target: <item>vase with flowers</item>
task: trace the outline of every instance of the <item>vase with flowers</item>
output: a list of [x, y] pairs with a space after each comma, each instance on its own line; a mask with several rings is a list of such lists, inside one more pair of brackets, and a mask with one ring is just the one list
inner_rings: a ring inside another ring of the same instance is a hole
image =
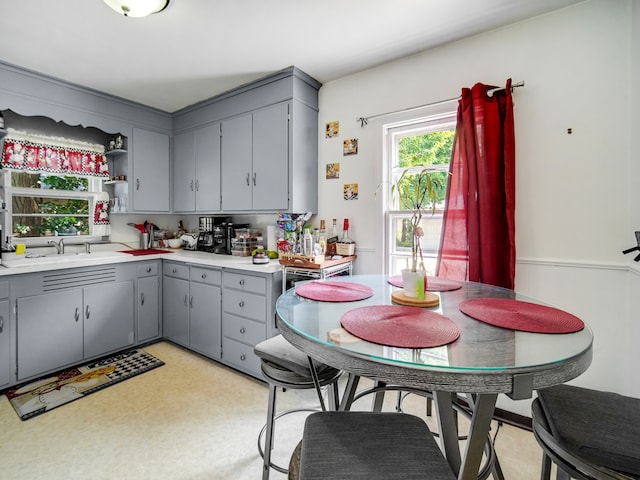
[[421, 223], [423, 216], [430, 211], [433, 216], [435, 212], [438, 193], [443, 186], [441, 176], [433, 175], [437, 172], [422, 166], [404, 169], [404, 171], [392, 186], [392, 195], [397, 197], [399, 210], [411, 210], [410, 224], [411, 228], [411, 259], [410, 268], [402, 270], [404, 294], [409, 297], [424, 298], [424, 292], [426, 288], [426, 272], [421, 243], [424, 232]]

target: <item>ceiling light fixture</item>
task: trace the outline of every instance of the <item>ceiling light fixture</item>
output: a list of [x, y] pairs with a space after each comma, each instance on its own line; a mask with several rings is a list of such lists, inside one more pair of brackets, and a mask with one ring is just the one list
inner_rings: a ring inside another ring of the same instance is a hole
[[127, 17], [144, 17], [164, 10], [169, 4], [169, 0], [103, 0], [107, 5], [115, 11]]

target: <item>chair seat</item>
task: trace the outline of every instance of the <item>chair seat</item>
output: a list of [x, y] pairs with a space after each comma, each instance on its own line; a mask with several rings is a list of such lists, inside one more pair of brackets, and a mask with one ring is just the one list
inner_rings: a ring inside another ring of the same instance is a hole
[[355, 480], [359, 479], [376, 480], [410, 480], [414, 479], [451, 480], [455, 478], [426, 424], [418, 417], [402, 413], [352, 412], [322, 412], [311, 414], [306, 420], [302, 442], [300, 457], [300, 480]]
[[567, 385], [559, 385], [538, 391], [538, 403], [533, 410], [534, 429], [540, 426], [549, 432], [559, 447], [565, 450], [579, 459], [602, 470], [611, 470], [640, 478], [640, 400], [609, 392], [605, 392]]

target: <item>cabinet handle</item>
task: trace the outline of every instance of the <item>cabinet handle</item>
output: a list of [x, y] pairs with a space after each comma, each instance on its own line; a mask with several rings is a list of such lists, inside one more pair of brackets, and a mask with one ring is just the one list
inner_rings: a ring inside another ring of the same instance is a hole
[[138, 177], [136, 180], [136, 190], [139, 190], [140, 188], [140, 181]]
[[256, 186], [256, 175], [257, 175], [254, 171], [253, 178], [253, 186]]
[[79, 309], [80, 308], [76, 307], [74, 317], [74, 318], [77, 323], [79, 320], [80, 312], [79, 314]]
[[88, 304], [86, 307], [85, 313], [86, 319], [89, 319], [90, 315], [90, 307]]
[[187, 306], [188, 306], [188, 296], [189, 295], [185, 294], [184, 299], [184, 305]]
[[149, 265], [146, 269], [146, 272], [149, 273], [153, 270], [152, 269]]
[[240, 286], [244, 286], [245, 282], [245, 281], [246, 280], [243, 279], [239, 280], [239, 284]]
[[4, 317], [2, 316], [0, 316], [0, 333], [2, 333], [4, 328]]
[[192, 308], [193, 308], [193, 296], [190, 296], [189, 301], [189, 307]]
[[240, 357], [241, 362], [242, 361], [245, 361], [246, 357], [246, 355], [242, 354]]
[[247, 173], [246, 180], [247, 187], [248, 186], [250, 186], [250, 173]]
[[244, 307], [245, 303], [242, 299], [239, 303], [239, 307], [242, 308]]
[[193, 178], [190, 182], [190, 189], [193, 193], [194, 189], [194, 183]]
[[201, 276], [202, 279], [206, 279], [206, 275], [204, 272]]
[[173, 268], [172, 271], [172, 273], [175, 273], [173, 274], [177, 273], [177, 268]]
[[243, 334], [244, 334], [246, 330], [245, 329], [243, 326], [241, 329], [240, 327], [240, 333]]
[[144, 306], [144, 301], [145, 301], [144, 297], [144, 293], [142, 292], [141, 291], [140, 298], [140, 302], [141, 306]]
[[199, 191], [199, 181], [200, 180], [196, 179], [195, 184], [195, 190], [198, 191]]

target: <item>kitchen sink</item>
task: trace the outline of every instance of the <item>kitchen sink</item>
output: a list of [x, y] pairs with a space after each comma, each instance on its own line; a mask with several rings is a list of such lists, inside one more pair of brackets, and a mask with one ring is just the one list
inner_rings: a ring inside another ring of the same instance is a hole
[[2, 260], [2, 266], [9, 268], [61, 263], [73, 261], [87, 261], [113, 257], [120, 257], [125, 254], [115, 251], [101, 251], [88, 253], [79, 252], [60, 254], [25, 256], [17, 256], [13, 259], [11, 254], [5, 256]]

